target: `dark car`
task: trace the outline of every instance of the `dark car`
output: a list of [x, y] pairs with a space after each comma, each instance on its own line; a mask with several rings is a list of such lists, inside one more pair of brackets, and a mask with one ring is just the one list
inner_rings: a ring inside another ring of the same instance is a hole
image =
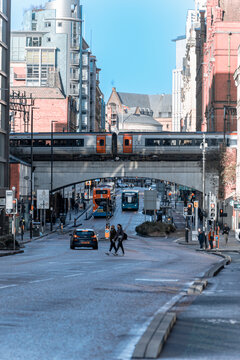
[[75, 247], [90, 247], [96, 250], [98, 249], [98, 239], [97, 235], [93, 229], [76, 229], [73, 234], [69, 235], [71, 236], [70, 241], [70, 247], [71, 249], [75, 249]]

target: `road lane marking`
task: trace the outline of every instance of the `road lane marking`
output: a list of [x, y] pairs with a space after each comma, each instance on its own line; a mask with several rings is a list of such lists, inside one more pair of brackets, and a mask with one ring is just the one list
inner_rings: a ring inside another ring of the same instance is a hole
[[29, 283], [37, 283], [47, 281], [55, 279], [53, 278], [48, 278], [46, 279], [37, 280], [29, 281]]
[[12, 285], [1, 286], [0, 289], [2, 289], [12, 287], [16, 287], [17, 285], [16, 284], [12, 284]]
[[176, 279], [135, 279], [135, 281], [139, 281], [154, 282], [177, 282], [180, 280]]
[[69, 275], [65, 275], [64, 278], [74, 277], [83, 275], [84, 273], [83, 272], [81, 273], [73, 274]]

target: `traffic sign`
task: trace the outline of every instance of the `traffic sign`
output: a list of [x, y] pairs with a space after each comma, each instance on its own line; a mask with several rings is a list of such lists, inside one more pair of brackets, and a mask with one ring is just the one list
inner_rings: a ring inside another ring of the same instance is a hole
[[233, 205], [235, 210], [240, 210], [240, 203], [238, 202], [234, 202], [234, 204]]
[[37, 190], [37, 208], [40, 209], [49, 209], [49, 190]]
[[11, 190], [6, 190], [6, 209], [8, 213], [11, 213], [13, 208], [13, 191]]

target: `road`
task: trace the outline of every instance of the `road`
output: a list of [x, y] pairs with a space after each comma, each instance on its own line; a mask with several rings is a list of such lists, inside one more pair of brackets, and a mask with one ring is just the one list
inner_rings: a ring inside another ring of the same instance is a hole
[[[195, 278], [201, 276], [209, 266], [217, 261], [215, 256], [200, 253], [177, 245], [174, 237], [159, 239], [155, 238], [149, 239], [136, 236], [134, 227], [145, 218], [140, 211], [136, 213], [122, 212], [120, 206], [120, 195], [118, 195], [116, 212], [110, 223], [121, 222], [129, 237], [125, 244], [126, 253], [124, 257], [107, 256], [108, 243], [104, 241], [99, 242], [99, 250], [70, 250], [68, 233], [61, 235], [56, 233], [37, 241], [27, 244], [24, 253], [0, 259], [0, 315], [1, 335], [0, 360], [14, 359], [77, 360], [126, 360], [130, 358], [135, 345], [156, 312], [168, 310], [182, 296], [182, 292], [192, 283]], [[83, 221], [83, 226], [92, 227], [101, 232], [104, 227], [105, 219], [89, 220]]]

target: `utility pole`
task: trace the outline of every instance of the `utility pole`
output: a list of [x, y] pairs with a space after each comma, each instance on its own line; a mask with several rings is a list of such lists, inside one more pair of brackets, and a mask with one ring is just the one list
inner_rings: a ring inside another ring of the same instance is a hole
[[202, 155], [203, 171], [202, 180], [202, 184], [203, 202], [202, 206], [203, 208], [203, 229], [205, 232], [206, 222], [206, 211], [205, 194], [205, 176], [206, 168], [205, 170], [206, 164], [206, 149], [207, 145], [206, 140], [206, 136], [207, 135], [203, 134], [203, 142], [201, 143]]

